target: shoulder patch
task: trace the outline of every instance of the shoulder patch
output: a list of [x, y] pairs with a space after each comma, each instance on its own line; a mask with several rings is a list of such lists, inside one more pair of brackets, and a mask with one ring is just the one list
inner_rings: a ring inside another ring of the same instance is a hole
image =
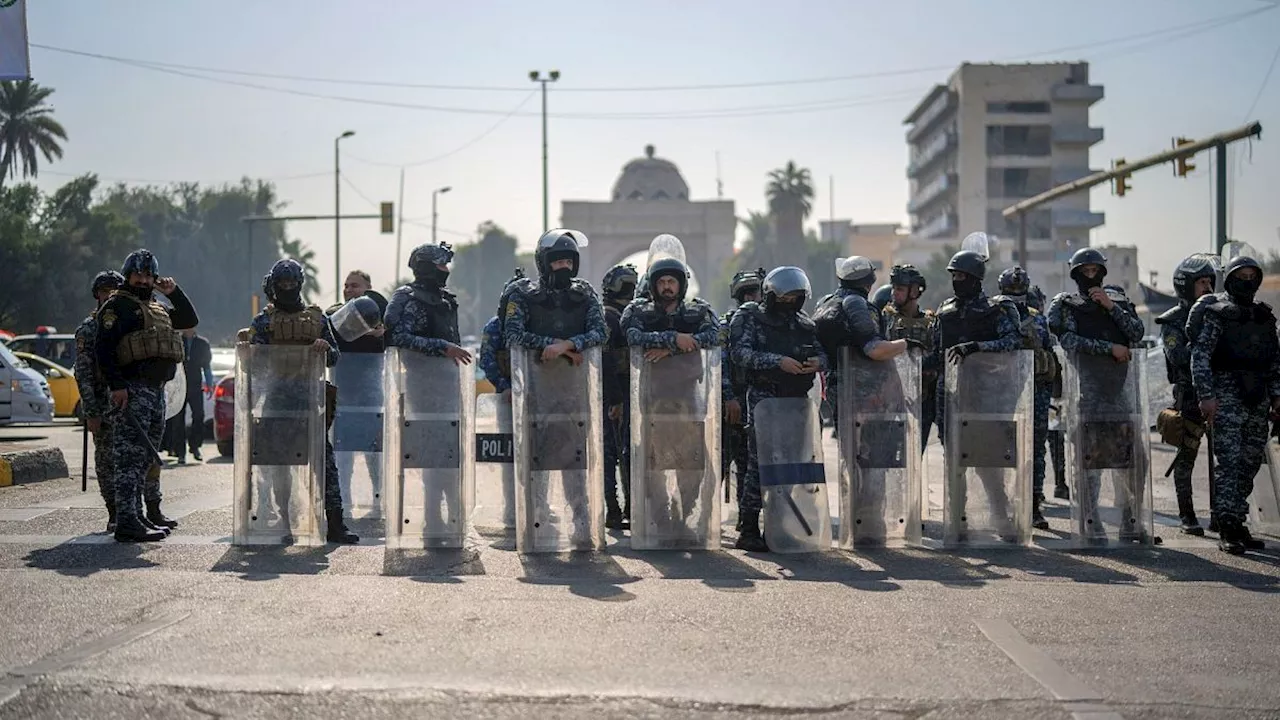
[[515, 303], [508, 301], [506, 305], [504, 316], [509, 319], [513, 317], [517, 314], [517, 308]]
[[101, 319], [101, 324], [104, 329], [112, 329], [116, 323], [117, 317], [113, 308], [106, 308], [102, 314]]
[[85, 350], [85, 338], [82, 336], [77, 336], [76, 343], [77, 353], [83, 353]]
[[1170, 334], [1165, 337], [1165, 345], [1169, 348], [1175, 348], [1178, 344], [1178, 340], [1177, 336], [1173, 334]]

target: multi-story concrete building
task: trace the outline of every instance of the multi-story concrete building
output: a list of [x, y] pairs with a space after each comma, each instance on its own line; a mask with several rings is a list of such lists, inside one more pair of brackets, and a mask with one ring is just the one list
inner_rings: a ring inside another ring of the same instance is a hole
[[866, 257], [872, 261], [880, 278], [887, 282], [889, 268], [899, 262], [897, 255], [899, 246], [907, 237], [905, 229], [898, 223], [855, 224], [848, 220], [836, 220], [832, 221], [820, 221], [820, 237], [825, 241], [838, 243], [847, 255], [858, 255]]
[[1088, 150], [1103, 139], [1103, 129], [1089, 126], [1089, 108], [1104, 96], [1103, 86], [1089, 84], [1087, 62], [1012, 65], [963, 63], [944, 85], [936, 85], [905, 119], [910, 156], [907, 172], [910, 183], [909, 211], [913, 247], [931, 244], [955, 246], [969, 232], [984, 231], [1003, 239], [1000, 255], [1023, 265], [1046, 292], [1052, 294], [1071, 285], [1065, 274], [1065, 260], [1074, 250], [1089, 244], [1089, 231], [1105, 222], [1103, 214], [1091, 211], [1087, 192], [1074, 195], [1027, 214], [1027, 258], [1017, 258], [1016, 242], [1018, 227], [1005, 221], [1000, 211], [1013, 203], [1091, 173]]

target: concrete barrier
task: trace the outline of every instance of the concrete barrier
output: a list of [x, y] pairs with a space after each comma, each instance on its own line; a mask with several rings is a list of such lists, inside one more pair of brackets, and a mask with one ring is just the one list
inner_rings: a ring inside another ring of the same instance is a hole
[[65, 458], [61, 450], [55, 447], [34, 447], [18, 450], [0, 452], [0, 487], [67, 477], [69, 473]]

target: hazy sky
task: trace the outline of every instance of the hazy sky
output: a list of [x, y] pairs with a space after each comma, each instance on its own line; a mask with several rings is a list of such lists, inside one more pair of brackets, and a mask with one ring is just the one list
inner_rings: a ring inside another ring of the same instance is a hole
[[[344, 129], [358, 132], [343, 142], [343, 172], [365, 197], [343, 185], [343, 212], [376, 212], [375, 201], [396, 199], [400, 164], [413, 163], [406, 176], [404, 250], [429, 239], [431, 188], [454, 186], [440, 201], [440, 239], [461, 241], [490, 218], [530, 245], [541, 231], [539, 100], [529, 70], [561, 70], [550, 96], [552, 223], [557, 223], [560, 199], [607, 199], [620, 168], [650, 143], [682, 169], [695, 199], [715, 198], [718, 151], [725, 198], [736, 200], [738, 215], [764, 208], [765, 173], [791, 159], [812, 170], [817, 191], [813, 224], [829, 215], [828, 178], [834, 176], [834, 216], [862, 222], [906, 221], [907, 179], [903, 116], [960, 61], [1089, 60], [1092, 81], [1106, 86], [1106, 98], [1093, 107], [1092, 124], [1105, 127], [1106, 140], [1093, 148], [1093, 168], [1166, 149], [1173, 135], [1199, 137], [1260, 119], [1263, 141], [1234, 146], [1232, 234], [1265, 249], [1280, 245], [1280, 140], [1280, 68], [1259, 92], [1280, 46], [1280, 8], [1194, 34], [1158, 31], [1274, 5], [1274, 0], [1079, 0], [1073, 3], [1018, 0], [944, 0], [760, 2], [749, 0], [615, 2], [378, 0], [131, 0], [124, 2], [33, 0], [28, 7], [31, 43], [138, 60], [227, 70], [360, 81], [337, 84], [182, 70], [191, 75], [371, 102], [351, 102], [229, 85], [128, 64], [32, 48], [32, 74], [55, 90], [54, 107], [70, 135], [64, 159], [40, 175], [46, 188], [89, 170], [105, 180], [226, 182], [244, 175], [274, 179], [293, 213], [333, 212], [332, 141]], [[1156, 270], [1165, 289], [1176, 260], [1211, 244], [1212, 188], [1208, 155], [1200, 155], [1195, 176], [1178, 180], [1166, 166], [1136, 175], [1130, 195], [1115, 199], [1104, 186], [1093, 193], [1093, 205], [1108, 218], [1092, 242], [1138, 244], [1143, 271]], [[343, 223], [342, 268], [365, 267], [381, 288], [393, 275], [394, 236], [378, 234], [375, 221]], [[289, 231], [316, 249], [326, 294], [332, 293], [333, 224], [297, 223]], [[751, 87], [632, 91], [637, 87], [718, 86], [852, 75], [862, 78]], [[457, 90], [376, 86], [388, 82], [507, 89]]]

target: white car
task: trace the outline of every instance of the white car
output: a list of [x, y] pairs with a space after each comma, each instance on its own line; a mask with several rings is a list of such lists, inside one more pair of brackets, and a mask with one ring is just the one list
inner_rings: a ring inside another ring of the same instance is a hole
[[54, 408], [53, 397], [47, 381], [41, 373], [29, 367], [26, 362], [17, 357], [6, 347], [0, 345], [0, 425], [15, 423], [52, 423]]
[[[213, 386], [205, 389], [203, 398], [205, 434], [206, 437], [213, 437], [214, 408], [215, 404], [214, 389], [220, 380], [227, 375], [234, 374], [236, 359], [235, 350], [231, 348], [211, 348], [211, 367], [213, 379]], [[189, 427], [191, 420], [191, 412], [189, 408], [185, 412], [185, 422]]]

